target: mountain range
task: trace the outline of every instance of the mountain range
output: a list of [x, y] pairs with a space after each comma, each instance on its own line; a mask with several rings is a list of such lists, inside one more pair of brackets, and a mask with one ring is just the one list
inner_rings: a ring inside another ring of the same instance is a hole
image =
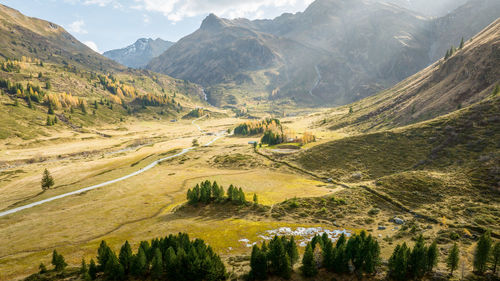
[[[207, 88], [209, 96], [215, 92], [226, 96], [237, 89], [245, 89], [246, 96], [240, 99], [257, 96], [273, 100], [289, 99], [299, 104], [320, 105], [346, 104], [371, 95], [400, 81], [426, 67], [443, 56], [452, 45], [457, 46], [462, 38], [468, 39], [495, 20], [500, 12], [500, 2], [493, 0], [471, 0], [441, 18], [432, 18], [392, 3], [366, 0], [316, 0], [303, 12], [292, 14], [284, 14], [272, 20], [222, 19], [211, 13], [202, 23], [198, 30], [182, 39], [158, 57], [153, 59], [145, 68], [200, 84]], [[216, 105], [224, 105], [223, 99]]]
[[134, 68], [142, 68], [148, 64], [152, 59], [160, 55], [173, 45], [176, 43], [167, 41], [158, 38], [154, 40], [150, 38], [140, 38], [133, 44], [121, 49], [111, 50], [103, 53], [103, 55], [120, 63], [126, 66]]

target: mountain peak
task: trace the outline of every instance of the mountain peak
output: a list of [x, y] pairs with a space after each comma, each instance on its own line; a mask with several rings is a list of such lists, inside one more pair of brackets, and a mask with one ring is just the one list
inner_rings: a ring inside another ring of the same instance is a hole
[[216, 15], [212, 13], [208, 15], [203, 21], [200, 28], [203, 29], [219, 29], [224, 27], [228, 25], [227, 24], [223, 19], [216, 16]]

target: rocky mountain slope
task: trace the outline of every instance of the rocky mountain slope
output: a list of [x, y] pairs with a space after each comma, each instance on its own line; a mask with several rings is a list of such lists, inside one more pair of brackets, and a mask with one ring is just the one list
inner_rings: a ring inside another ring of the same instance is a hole
[[223, 83], [229, 93], [233, 88], [262, 89], [269, 99], [292, 99], [299, 103], [312, 104], [346, 104], [373, 94], [396, 83], [426, 67], [444, 54], [452, 44], [458, 45], [463, 36], [466, 40], [495, 20], [500, 10], [500, 4], [494, 0], [471, 1], [443, 18], [432, 19], [394, 4], [376, 1], [316, 0], [303, 13], [285, 14], [272, 20], [261, 20], [251, 21], [244, 19], [227, 20], [211, 15], [205, 19], [199, 30], [183, 39], [149, 64], [146, 68], [202, 84], [208, 87]]
[[176, 43], [167, 41], [158, 38], [154, 40], [150, 38], [140, 38], [133, 44], [124, 48], [120, 49], [111, 50], [103, 53], [103, 55], [126, 66], [134, 68], [142, 68], [148, 64], [153, 58], [160, 55], [173, 45]]
[[364, 130], [379, 130], [385, 128], [391, 128], [427, 120], [443, 115], [479, 102], [492, 94], [500, 83], [500, 18], [470, 40], [464, 44], [463, 49], [459, 49], [447, 59], [442, 59], [418, 73], [403, 81], [394, 87], [379, 94], [346, 106], [354, 110], [351, 114], [333, 118], [331, 122], [327, 122], [328, 126], [336, 128], [345, 127], [353, 127]]
[[124, 67], [113, 61], [104, 57], [93, 51], [64, 30], [61, 26], [39, 19], [28, 17], [15, 10], [0, 4], [0, 57], [4, 59], [17, 58], [24, 56], [36, 57], [44, 61], [67, 65], [70, 64], [89, 69], [102, 70], [123, 70]]

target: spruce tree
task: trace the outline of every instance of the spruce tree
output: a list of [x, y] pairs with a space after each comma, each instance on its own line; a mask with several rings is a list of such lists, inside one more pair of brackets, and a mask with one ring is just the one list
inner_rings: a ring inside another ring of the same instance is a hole
[[45, 263], [40, 263], [39, 268], [39, 273], [42, 274], [46, 273], [47, 271], [47, 269], [45, 265], [43, 264]]
[[486, 231], [480, 238], [477, 244], [476, 249], [474, 255], [474, 259], [473, 263], [474, 269], [477, 273], [482, 274], [486, 271], [487, 267], [487, 264], [491, 248], [492, 241], [491, 239], [491, 235], [489, 231]]
[[305, 277], [312, 277], [317, 275], [318, 271], [315, 264], [313, 251], [311, 243], [308, 243], [304, 254], [303, 256], [301, 269], [302, 273]]
[[98, 267], [99, 271], [103, 271], [106, 264], [109, 258], [110, 252], [112, 252], [104, 240], [103, 241], [102, 240], [98, 249], [98, 257], [97, 255]]
[[428, 264], [427, 261], [427, 249], [425, 246], [424, 240], [422, 235], [419, 235], [412, 251], [411, 250], [410, 258], [408, 262], [409, 264], [409, 271], [411, 276], [415, 278], [419, 279], [423, 277], [427, 269]]
[[120, 264], [122, 265], [124, 270], [125, 274], [128, 274], [130, 272], [130, 268], [132, 260], [132, 256], [133, 256], [132, 250], [128, 241], [126, 241], [122, 246], [120, 250], [119, 257]]
[[292, 235], [290, 239], [287, 243], [286, 249], [288, 256], [289, 256], [292, 267], [298, 261], [299, 257], [298, 250], [293, 236]]
[[500, 242], [496, 242], [492, 250], [491, 259], [492, 269], [494, 274], [496, 273], [498, 266], [500, 262]]
[[428, 273], [432, 272], [434, 267], [437, 265], [438, 259], [438, 253], [437, 244], [435, 240], [429, 247], [427, 251], [427, 265], [426, 270]]
[[50, 115], [54, 115], [54, 111], [53, 107], [52, 102], [49, 101], [48, 104], [48, 114]]
[[59, 254], [58, 254], [56, 250], [53, 251], [52, 260], [52, 265], [54, 265], [55, 269], [55, 271], [60, 271], [64, 270], [67, 265], [63, 256]]
[[80, 270], [80, 274], [83, 275], [87, 273], [88, 273], [88, 271], [86, 263], [84, 258], [82, 258], [81, 266]]
[[143, 276], [147, 270], [147, 260], [146, 255], [143, 248], [139, 247], [137, 255], [133, 258], [130, 271], [134, 276], [139, 277]]
[[155, 280], [161, 280], [163, 274], [163, 270], [162, 257], [160, 249], [156, 248], [155, 249], [154, 256], [152, 260], [151, 275], [152, 279]]
[[47, 190], [48, 189], [54, 185], [54, 181], [53, 177], [52, 177], [47, 169], [45, 169], [43, 175], [41, 182], [41, 186], [43, 191]]
[[448, 255], [447, 260], [447, 267], [450, 271], [450, 275], [452, 276], [455, 269], [456, 270], [457, 269], [460, 257], [459, 249], [457, 243], [454, 243]]
[[464, 38], [462, 37], [460, 44], [459, 49], [463, 49], [464, 45]]
[[253, 202], [256, 206], [258, 203], [258, 198], [256, 193], [255, 192], [253, 198]]
[[120, 263], [116, 255], [113, 251], [109, 251], [108, 257], [106, 263], [104, 267], [104, 273], [106, 276], [108, 280], [123, 280], [125, 275], [123, 267]]
[[250, 261], [250, 265], [251, 269], [250, 274], [251, 279], [260, 280], [265, 280], [267, 277], [267, 259], [264, 253], [259, 249], [257, 245], [253, 245], [252, 252]]
[[169, 247], [166, 252], [165, 255], [164, 260], [164, 264], [163, 264], [168, 277], [172, 279], [176, 279], [175, 271], [176, 267], [177, 269], [177, 256], [176, 258], [175, 250], [171, 247]]
[[401, 245], [397, 245], [394, 250], [389, 260], [388, 266], [389, 268], [389, 275], [396, 280], [402, 281], [407, 279], [407, 272], [408, 266], [409, 250], [405, 242]]
[[98, 269], [93, 259], [91, 259], [89, 263], [89, 268], [88, 272], [92, 280], [95, 280], [97, 276]]

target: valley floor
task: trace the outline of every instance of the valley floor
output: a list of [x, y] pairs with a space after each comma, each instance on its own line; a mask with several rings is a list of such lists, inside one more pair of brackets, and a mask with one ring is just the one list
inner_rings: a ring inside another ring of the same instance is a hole
[[[228, 136], [218, 139], [209, 146], [202, 146], [217, 137], [213, 133], [226, 131], [244, 120], [233, 118], [202, 118], [194, 122], [190, 120], [122, 123], [119, 127], [103, 127], [89, 133], [61, 131], [50, 136], [31, 141], [3, 141], [0, 151], [2, 169], [0, 173], [0, 213], [35, 202], [129, 175], [160, 159], [176, 154], [192, 146], [193, 138], [203, 145], [174, 158], [164, 161], [142, 173], [97, 189], [66, 197], [0, 217], [0, 280], [17, 280], [37, 271], [40, 262], [49, 263], [53, 249], [63, 254], [70, 265], [78, 266], [83, 256], [88, 260], [94, 256], [101, 240], [106, 240], [115, 251], [127, 239], [134, 249], [140, 241], [184, 231], [194, 238], [202, 238], [221, 256], [232, 274], [241, 275], [248, 271], [248, 258], [253, 242], [261, 243], [266, 237], [280, 229], [286, 233], [302, 228], [317, 228], [354, 233], [364, 229], [379, 239], [384, 260], [389, 257], [395, 244], [401, 241], [411, 241], [411, 231], [414, 226], [429, 239], [449, 235], [450, 231], [445, 222], [431, 222], [414, 216], [393, 203], [370, 191], [374, 184], [372, 180], [345, 182], [329, 181], [288, 161], [289, 154], [278, 154], [266, 148], [256, 150], [248, 143], [259, 139]], [[214, 180], [226, 188], [231, 184], [243, 188], [248, 197], [256, 193], [263, 208], [235, 208], [231, 210], [209, 206], [201, 209], [180, 208], [186, 201], [186, 190], [205, 180]], [[323, 111], [304, 116], [285, 118], [282, 123], [298, 132], [311, 131], [318, 137], [316, 142], [305, 146], [300, 151], [310, 149], [329, 141], [344, 139], [349, 134], [313, 126], [323, 119]], [[40, 180], [44, 168], [49, 169], [57, 184], [49, 190], [41, 193]], [[398, 216], [408, 222], [406, 228], [388, 220]], [[472, 251], [472, 241], [463, 240], [468, 252]]]

